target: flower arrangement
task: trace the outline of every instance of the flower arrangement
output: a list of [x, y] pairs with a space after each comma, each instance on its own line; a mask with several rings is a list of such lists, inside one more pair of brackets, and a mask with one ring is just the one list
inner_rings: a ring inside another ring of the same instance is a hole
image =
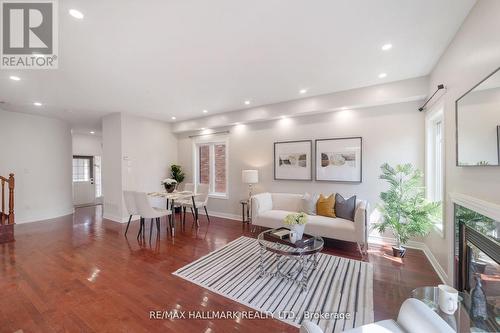
[[175, 179], [169, 178], [165, 179], [160, 183], [165, 186], [166, 191], [170, 193], [174, 191], [178, 183]]
[[300, 213], [293, 213], [286, 216], [284, 220], [284, 224], [289, 226], [300, 225], [305, 225], [307, 222], [308, 215], [302, 212]]
[[167, 184], [168, 185], [173, 185], [177, 184], [177, 181], [176, 180], [171, 178], [167, 178], [167, 179], [162, 180], [161, 184], [163, 185]]

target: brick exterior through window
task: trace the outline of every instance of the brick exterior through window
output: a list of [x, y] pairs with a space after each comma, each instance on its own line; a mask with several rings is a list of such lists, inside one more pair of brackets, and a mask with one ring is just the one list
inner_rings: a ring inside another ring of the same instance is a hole
[[199, 182], [202, 184], [209, 184], [210, 176], [210, 146], [208, 145], [201, 145], [203, 146], [199, 146]]
[[199, 184], [210, 184], [210, 193], [226, 193], [227, 191], [226, 148], [226, 144], [222, 143], [217, 143], [213, 144], [203, 144], [198, 146], [198, 162]]
[[214, 154], [215, 162], [214, 160], [215, 168], [215, 184], [214, 189], [216, 193], [226, 193], [226, 148], [225, 144], [216, 144], [214, 147]]

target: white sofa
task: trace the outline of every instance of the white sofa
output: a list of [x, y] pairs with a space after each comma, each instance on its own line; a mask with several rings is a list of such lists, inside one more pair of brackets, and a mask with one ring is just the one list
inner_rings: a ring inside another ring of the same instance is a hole
[[[367, 242], [367, 213], [368, 205], [366, 201], [358, 200], [354, 217], [354, 221], [347, 220], [342, 218], [333, 218], [315, 215], [309, 215], [308, 222], [305, 227], [305, 233], [317, 236], [358, 243], [362, 252], [365, 252], [365, 246]], [[282, 227], [284, 218], [292, 212], [298, 212], [302, 211], [302, 194], [276, 193], [271, 193], [267, 192], [252, 196], [252, 224], [258, 226], [273, 228]]]
[[[454, 333], [455, 331], [436, 313], [421, 301], [413, 298], [408, 298], [401, 306], [398, 316], [397, 321], [391, 320], [384, 320], [344, 331], [346, 333]], [[300, 329], [300, 333], [323, 333], [320, 327], [311, 322], [304, 322]]]

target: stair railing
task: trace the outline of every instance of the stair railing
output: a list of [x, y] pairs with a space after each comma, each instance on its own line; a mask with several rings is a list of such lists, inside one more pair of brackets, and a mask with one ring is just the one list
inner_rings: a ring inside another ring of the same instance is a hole
[[[8, 178], [0, 176], [1, 190], [1, 204], [0, 221], [0, 225], [10, 224], [14, 224], [15, 220], [14, 207], [14, 193], [15, 183], [14, 174], [11, 173]], [[6, 190], [8, 190], [8, 211], [6, 211]]]

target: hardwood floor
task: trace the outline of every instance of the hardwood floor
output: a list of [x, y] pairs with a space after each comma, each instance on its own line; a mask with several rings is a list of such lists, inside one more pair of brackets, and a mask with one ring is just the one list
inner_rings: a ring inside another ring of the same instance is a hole
[[[101, 219], [101, 206], [77, 209], [74, 215], [44, 222], [16, 225], [16, 242], [0, 245], [0, 332], [15, 332], [19, 330], [26, 332], [89, 332], [93, 331], [108, 332], [265, 332], [299, 332], [296, 328], [277, 320], [149, 320], [149, 312], [153, 310], [171, 310], [192, 311], [197, 310], [246, 311], [246, 307], [172, 275], [173, 271], [243, 235], [254, 236], [247, 227], [236, 221], [214, 218], [208, 228], [204, 215], [201, 216], [201, 229], [191, 229], [192, 221], [188, 219], [185, 230], [178, 228], [175, 239], [166, 234], [165, 221], [162, 221], [161, 239], [157, 240], [154, 233], [151, 245], [147, 236], [145, 243], [136, 239], [139, 226], [138, 222], [131, 224], [127, 239], [123, 235], [126, 225]], [[410, 249], [402, 262], [388, 256], [390, 248], [370, 247], [368, 259], [374, 266], [374, 296], [375, 320], [395, 318], [400, 305], [414, 287], [440, 284], [439, 279], [422, 252]], [[330, 243], [326, 253], [359, 259], [355, 246], [339, 246]], [[146, 231], [149, 237], [149, 220]]]

